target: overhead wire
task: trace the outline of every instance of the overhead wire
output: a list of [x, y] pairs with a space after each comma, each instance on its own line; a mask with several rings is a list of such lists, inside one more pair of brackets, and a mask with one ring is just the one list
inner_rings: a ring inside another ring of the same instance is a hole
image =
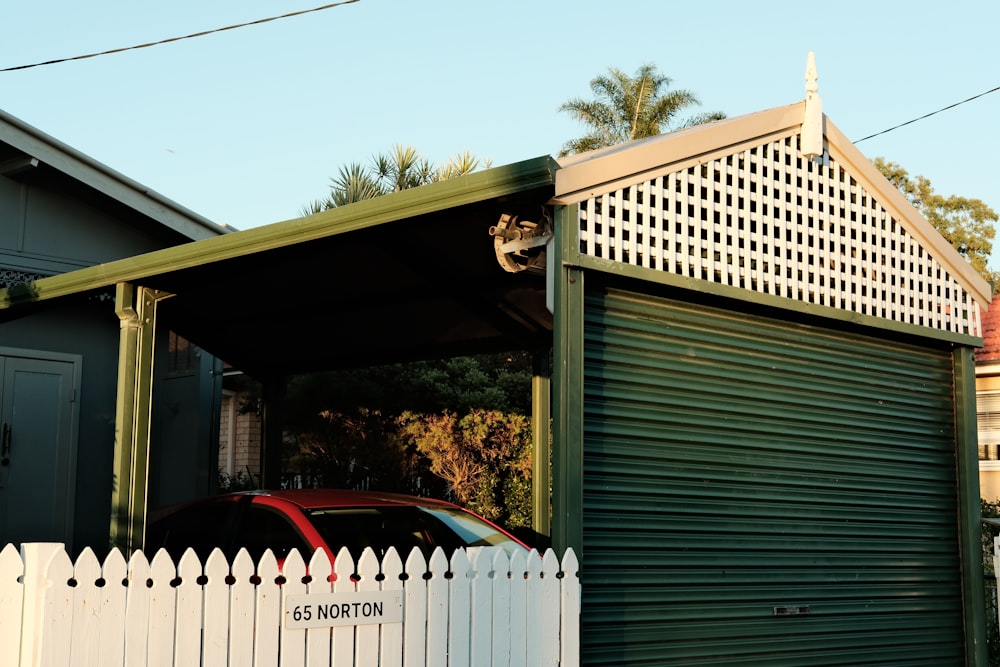
[[1000, 90], [1000, 86], [992, 89], [934, 111], [881, 131], [864, 137], [853, 142], [855, 144], [887, 133], [905, 126], [927, 118], [942, 112], [959, 106]]
[[297, 11], [252, 21], [199, 32], [152, 42], [98, 52], [88, 54], [5, 68], [0, 68], [0, 72], [8, 72], [85, 59], [133, 50], [141, 49], [203, 36], [244, 27], [266, 23], [282, 19], [325, 10], [357, 2], [361, 0], [341, 0], [341, 1], [309, 9]]
[[[97, 52], [76, 56], [5, 68], [0, 68], [0, 73], [22, 70], [66, 62], [81, 60], [180, 41], [250, 26], [257, 25], [295, 16], [322, 11], [341, 6], [360, 2], [360, 0], [343, 0], [309, 9], [292, 12], [270, 17], [176, 37], [125, 47]], [[989, 90], [886, 129], [861, 138], [852, 142], [856, 144], [874, 138], [975, 100], [989, 94], [1000, 91], [1000, 86]]]

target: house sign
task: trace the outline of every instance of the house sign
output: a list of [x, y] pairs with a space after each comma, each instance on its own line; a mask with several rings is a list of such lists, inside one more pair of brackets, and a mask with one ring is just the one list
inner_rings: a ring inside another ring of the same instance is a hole
[[284, 614], [284, 624], [286, 629], [298, 629], [396, 623], [402, 622], [402, 591], [377, 591], [375, 592], [358, 592], [290, 595], [285, 599]]

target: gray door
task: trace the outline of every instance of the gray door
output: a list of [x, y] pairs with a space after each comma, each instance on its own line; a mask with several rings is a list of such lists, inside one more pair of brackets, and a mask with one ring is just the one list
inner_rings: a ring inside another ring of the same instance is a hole
[[72, 361], [8, 355], [0, 357], [0, 495], [0, 544], [39, 541], [72, 542], [72, 511], [75, 464], [75, 419], [76, 363]]

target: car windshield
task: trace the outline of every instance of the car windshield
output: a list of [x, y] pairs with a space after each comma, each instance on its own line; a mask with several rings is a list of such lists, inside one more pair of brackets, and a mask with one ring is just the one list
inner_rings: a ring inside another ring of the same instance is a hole
[[333, 508], [310, 510], [306, 512], [312, 522], [334, 552], [346, 546], [354, 558], [358, 558], [365, 547], [370, 547], [381, 557], [389, 547], [395, 547], [401, 558], [405, 559], [414, 547], [419, 547], [425, 556], [429, 556], [435, 547], [441, 547], [449, 557], [456, 549], [463, 548], [473, 553], [475, 549], [485, 547], [500, 547], [510, 554], [524, 547], [487, 523], [468, 513], [455, 509], [417, 506], [407, 507], [390, 506], [365, 508]]

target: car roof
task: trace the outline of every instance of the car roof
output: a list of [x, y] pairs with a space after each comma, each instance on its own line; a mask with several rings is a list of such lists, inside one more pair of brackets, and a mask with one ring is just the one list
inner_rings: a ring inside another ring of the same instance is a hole
[[364, 507], [411, 506], [456, 508], [453, 504], [440, 500], [386, 492], [348, 490], [340, 489], [310, 488], [299, 489], [261, 490], [238, 492], [232, 495], [267, 496], [293, 503], [304, 509], [313, 509], [335, 507]]

